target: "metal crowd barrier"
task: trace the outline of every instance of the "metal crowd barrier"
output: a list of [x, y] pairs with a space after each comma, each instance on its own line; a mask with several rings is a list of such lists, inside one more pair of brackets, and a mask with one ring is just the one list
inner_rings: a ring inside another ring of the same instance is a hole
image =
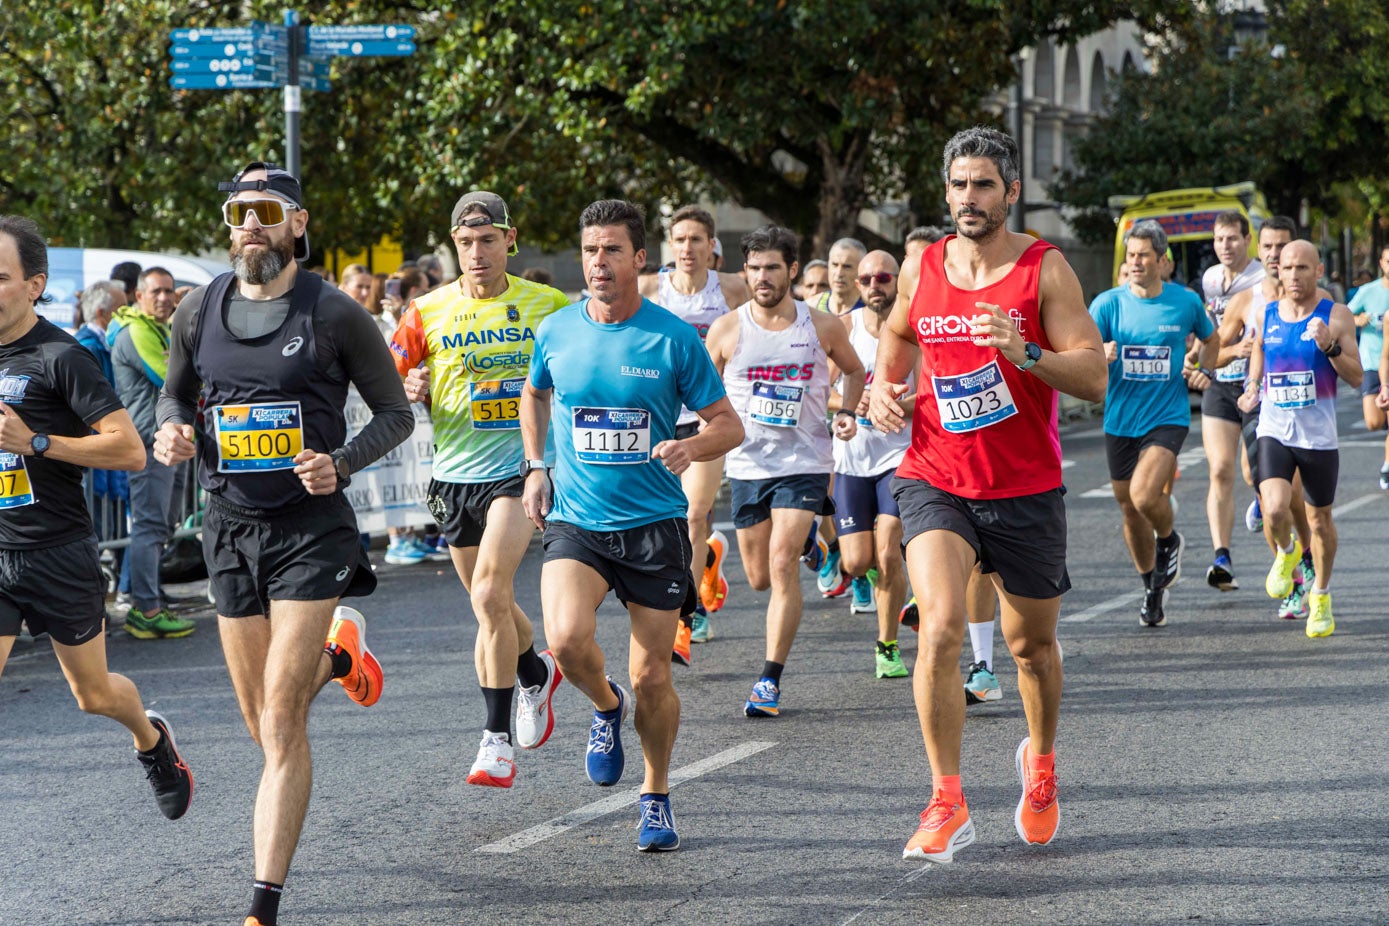
[[[110, 493], [97, 494], [94, 490], [94, 478], [89, 470], [83, 480], [84, 497], [97, 535], [99, 548], [102, 552], [121, 550], [128, 547], [130, 526], [128, 492], [123, 496]], [[197, 479], [195, 465], [197, 460], [190, 460], [178, 465], [183, 469], [182, 480], [183, 490], [174, 503], [171, 522], [176, 527], [171, 536], [171, 542], [198, 536], [201, 530], [201, 521], [205, 500]]]

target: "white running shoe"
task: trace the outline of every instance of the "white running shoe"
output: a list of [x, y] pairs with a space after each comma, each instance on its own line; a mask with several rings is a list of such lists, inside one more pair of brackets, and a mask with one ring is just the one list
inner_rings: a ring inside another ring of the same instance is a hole
[[511, 788], [515, 777], [514, 751], [507, 734], [484, 731], [477, 757], [466, 780], [468, 784], [506, 788]]
[[554, 692], [564, 677], [551, 652], [547, 649], [538, 655], [550, 671], [546, 683], [531, 687], [517, 686], [516, 744], [525, 749], [536, 749], [545, 743], [553, 732], [554, 722], [551, 703]]

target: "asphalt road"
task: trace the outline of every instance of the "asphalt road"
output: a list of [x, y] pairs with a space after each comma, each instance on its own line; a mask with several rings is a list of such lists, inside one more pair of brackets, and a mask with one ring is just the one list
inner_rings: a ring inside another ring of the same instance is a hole
[[[749, 721], [740, 708], [761, 663], [765, 597], [746, 588], [734, 554], [730, 603], [715, 619], [716, 638], [675, 674], [684, 706], [673, 798], [683, 849], [656, 857], [636, 852], [634, 799], [641, 772], [630, 721], [628, 777], [615, 790], [592, 787], [582, 769], [590, 707], [567, 685], [556, 695], [557, 732], [542, 750], [519, 755], [517, 786], [507, 791], [465, 785], [484, 715], [470, 656], [476, 628], [458, 581], [440, 566], [380, 567], [381, 589], [362, 606], [387, 679], [381, 703], [363, 710], [330, 684], [312, 713], [315, 794], [282, 905], [283, 924], [872, 924], [1381, 923], [1389, 921], [1389, 669], [1385, 569], [1389, 496], [1376, 487], [1381, 443], [1356, 425], [1358, 398], [1342, 398], [1342, 476], [1337, 500], [1341, 547], [1332, 588], [1338, 629], [1331, 639], [1308, 640], [1299, 623], [1277, 620], [1260, 580], [1270, 561], [1261, 540], [1237, 525], [1233, 556], [1243, 589], [1224, 595], [1206, 586], [1205, 468], [1193, 430], [1176, 491], [1189, 553], [1163, 629], [1139, 627], [1137, 593], [1114, 502], [1104, 495], [1103, 440], [1094, 422], [1064, 431], [1073, 589], [1063, 606], [1066, 688], [1058, 750], [1063, 822], [1056, 842], [1041, 850], [1020, 843], [1010, 819], [1019, 794], [1012, 755], [1025, 730], [1013, 666], [999, 645], [1003, 701], [969, 709], [962, 773], [979, 837], [950, 867], [904, 862], [899, 855], [929, 794], [929, 776], [907, 681], [873, 678], [873, 624], [840, 601], [810, 600], [784, 680], [781, 718]], [[191, 813], [173, 824], [158, 815], [122, 730], [76, 711], [50, 650], [19, 646], [0, 680], [0, 840], [7, 851], [0, 897], [0, 924], [239, 924], [249, 901], [251, 804], [261, 762], [240, 721], [210, 615], [187, 640], [144, 642], [113, 635], [109, 657], [171, 721], [198, 783]], [[600, 638], [619, 677], [626, 651], [624, 614], [611, 600], [600, 614]], [[539, 544], [534, 544], [517, 582], [520, 601], [538, 621]], [[910, 663], [917, 641], [907, 631], [902, 645]]]

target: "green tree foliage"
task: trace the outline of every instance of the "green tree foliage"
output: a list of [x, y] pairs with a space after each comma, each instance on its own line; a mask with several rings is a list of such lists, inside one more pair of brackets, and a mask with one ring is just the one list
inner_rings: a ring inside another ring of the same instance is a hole
[[[905, 194], [928, 210], [940, 201], [938, 151], [949, 133], [985, 118], [992, 95], [1013, 80], [1011, 55], [1047, 36], [1065, 41], [1131, 15], [1165, 28], [1160, 0], [664, 0], [500, 0], [439, 11], [436, 4], [359, 0], [325, 0], [312, 8], [315, 23], [399, 22], [416, 26], [419, 51], [412, 58], [334, 59], [331, 95], [304, 94], [303, 161], [316, 247], [357, 247], [389, 232], [417, 245], [443, 232], [452, 202], [464, 188], [490, 187], [510, 199], [525, 241], [558, 247], [574, 241], [577, 211], [594, 197], [621, 195], [654, 206], [710, 192], [761, 210], [821, 242], [855, 230], [858, 209], [888, 195]], [[19, 0], [0, 24], [0, 98], [8, 116], [0, 144], [0, 209], [34, 215], [58, 243], [192, 249], [224, 242], [214, 185], [245, 159], [283, 157], [281, 97], [277, 91], [174, 91], [169, 88], [167, 36], [172, 27], [244, 25], [250, 17], [278, 23], [284, 6], [260, 0]]]
[[1075, 146], [1075, 170], [1064, 171], [1050, 189], [1054, 198], [1078, 210], [1071, 220], [1081, 238], [1100, 245], [1112, 239], [1115, 224], [1106, 204], [1110, 195], [1255, 180], [1276, 212], [1295, 215], [1303, 199], [1319, 210], [1337, 212], [1348, 189], [1382, 190], [1388, 174], [1382, 152], [1389, 135], [1389, 97], [1379, 91], [1389, 79], [1389, 61], [1378, 51], [1389, 38], [1389, 11], [1380, 3], [1355, 0], [1286, 0], [1270, 3], [1268, 34], [1237, 47], [1231, 22], [1210, 12], [1166, 33], [1149, 73], [1132, 72], [1118, 76], [1108, 111]]

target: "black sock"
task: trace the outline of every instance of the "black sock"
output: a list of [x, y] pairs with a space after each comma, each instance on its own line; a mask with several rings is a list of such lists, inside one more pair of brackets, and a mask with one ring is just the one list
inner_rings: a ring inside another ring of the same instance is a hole
[[1223, 556], [1230, 559], [1230, 550], [1226, 547], [1222, 547], [1215, 550], [1215, 559]]
[[779, 686], [782, 673], [784, 669], [784, 664], [771, 661], [764, 661], [764, 666], [762, 672], [761, 677], [770, 679]]
[[327, 646], [325, 650], [330, 656], [332, 664], [330, 679], [335, 679], [347, 676], [352, 668], [352, 659], [349, 653], [340, 646], [334, 643]]
[[1153, 570], [1148, 571], [1143, 573], [1142, 576], [1144, 587], [1146, 589], [1152, 589]]
[[511, 727], [511, 714], [513, 695], [513, 688], [490, 688], [482, 687], [481, 690], [485, 701], [487, 718], [484, 729], [494, 733], [506, 733], [510, 737]]
[[283, 885], [258, 880], [254, 882], [252, 903], [249, 915], [256, 918], [263, 926], [276, 926], [280, 900], [283, 889]]
[[1176, 533], [1175, 528], [1165, 537], [1156, 537], [1157, 543], [1165, 547], [1174, 545], [1176, 541]]
[[529, 688], [544, 684], [548, 677], [548, 669], [545, 663], [535, 651], [533, 645], [518, 656], [517, 669], [518, 682], [521, 686]]
[[838, 539], [828, 542], [827, 546], [830, 554], [838, 553], [840, 548]]
[[1313, 558], [1310, 549], [1304, 551], [1301, 562], [1304, 566], [1313, 566]]

